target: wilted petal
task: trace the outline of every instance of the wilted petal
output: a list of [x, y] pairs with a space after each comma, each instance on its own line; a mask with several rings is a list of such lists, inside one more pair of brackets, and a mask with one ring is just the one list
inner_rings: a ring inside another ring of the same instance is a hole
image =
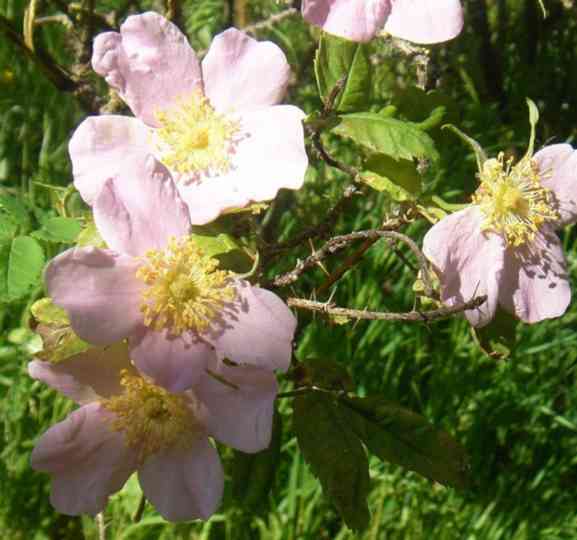
[[454, 38], [459, 35], [463, 27], [463, 12], [460, 0], [392, 0], [392, 9], [385, 25], [385, 31], [395, 36], [415, 43], [430, 44], [444, 42]]
[[544, 148], [534, 155], [534, 159], [539, 166], [541, 179], [544, 186], [552, 190], [555, 197], [555, 201], [561, 218], [558, 225], [562, 226], [577, 221], [577, 152], [568, 144], [556, 144]]
[[217, 452], [208, 441], [207, 437], [200, 434], [190, 449], [166, 452], [149, 458], [139, 470], [139, 480], [145, 496], [165, 519], [172, 521], [182, 521], [196, 519], [208, 519], [217, 509], [222, 498], [224, 482], [223, 469]]
[[564, 314], [571, 300], [571, 293], [566, 264], [561, 244], [557, 236], [551, 229], [545, 228], [540, 231], [532, 242], [525, 246], [514, 248], [508, 248], [505, 254], [505, 262], [499, 297], [499, 304], [526, 323], [535, 323], [545, 319], [558, 317]]
[[383, 27], [391, 9], [391, 0], [303, 0], [302, 7], [303, 17], [311, 24], [321, 27], [325, 32], [354, 41], [365, 42], [373, 38], [379, 30]]
[[69, 151], [73, 167], [74, 184], [87, 204], [92, 205], [95, 199], [100, 192], [106, 179], [116, 177], [125, 160], [144, 160], [147, 154], [151, 152], [149, 145], [150, 132], [148, 128], [138, 119], [114, 115], [90, 116], [80, 124], [73, 134], [69, 144]]
[[66, 251], [53, 259], [45, 270], [45, 278], [49, 294], [57, 305], [65, 309], [69, 315], [72, 329], [80, 338], [97, 345], [109, 345], [127, 337], [142, 320], [139, 308], [143, 283], [136, 278], [138, 260], [111, 251], [94, 248], [75, 248]]
[[285, 371], [289, 368], [292, 351], [292, 341], [296, 325], [296, 319], [283, 301], [273, 293], [267, 290], [253, 287], [246, 282], [238, 280], [236, 284], [239, 301], [223, 312], [224, 323], [217, 329], [202, 336], [214, 345], [219, 357], [229, 359], [236, 363], [260, 367], [270, 370], [279, 369]]
[[103, 410], [97, 402], [84, 406], [70, 414], [66, 420], [55, 425], [42, 435], [32, 453], [31, 460], [32, 467], [37, 470], [49, 473], [52, 477], [51, 502], [58, 512], [69, 515], [77, 515], [83, 513], [95, 515], [105, 508], [109, 495], [120, 490], [135, 468], [134, 454], [127, 449], [121, 434], [110, 429], [111, 416]]
[[190, 334], [174, 337], [169, 336], [165, 331], [155, 331], [143, 326], [134, 333], [130, 340], [131, 357], [138, 369], [144, 374], [152, 378], [158, 384], [173, 392], [181, 392], [190, 388], [205, 371], [208, 362], [214, 361], [215, 351], [210, 345]]
[[142, 256], [152, 249], [164, 249], [171, 237], [179, 238], [189, 233], [190, 223], [187, 207], [180, 198], [173, 181], [165, 167], [150, 155], [144, 160], [136, 160], [124, 163], [117, 178], [107, 180], [95, 201], [93, 210], [95, 222], [103, 238], [112, 249], [122, 253], [134, 256]]
[[121, 370], [134, 371], [129, 361], [127, 344], [123, 342], [101, 348], [93, 348], [58, 363], [42, 361], [33, 361], [28, 364], [28, 371], [31, 377], [42, 381], [78, 403], [83, 404], [89, 403], [102, 397], [106, 398], [121, 393], [120, 376]]
[[245, 452], [256, 452], [267, 448], [270, 443], [275, 399], [277, 391], [277, 384], [275, 376], [271, 371], [249, 366], [228, 366], [222, 362], [209, 366], [210, 371], [194, 387], [194, 394], [206, 405], [207, 413], [206, 421], [209, 434], [221, 442]]
[[297, 189], [302, 187], [308, 162], [304, 144], [302, 121], [304, 114], [300, 109], [292, 106], [275, 106], [242, 114], [242, 130], [248, 134], [246, 138], [240, 142], [233, 158], [233, 170], [227, 174], [213, 178], [205, 178], [199, 183], [179, 186], [179, 190], [189, 209], [192, 223], [197, 224], [204, 224], [214, 219], [224, 211], [233, 208], [243, 207], [252, 202], [258, 202], [273, 199], [281, 188]]
[[258, 42], [244, 33], [234, 28], [230, 28], [214, 38], [207, 54], [202, 63], [202, 69], [205, 86], [205, 92], [214, 108], [219, 112], [228, 113], [234, 111], [240, 111], [277, 104], [282, 100], [289, 82], [290, 70], [286, 57], [280, 48], [272, 42]]
[[478, 207], [472, 206], [444, 218], [432, 227], [424, 237], [423, 252], [436, 268], [441, 284], [441, 300], [449, 306], [463, 303], [479, 296], [487, 296], [487, 300], [479, 307], [465, 312], [467, 318], [474, 326], [483, 327], [493, 318], [497, 304], [499, 288], [501, 286], [505, 245], [501, 237], [490, 232], [481, 232], [482, 216]]
[[194, 90], [202, 88], [202, 80], [199, 63], [195, 53], [191, 48], [186, 38], [178, 28], [159, 14], [149, 12], [128, 17], [120, 29], [120, 34], [113, 32], [99, 34], [94, 40], [92, 63], [94, 70], [106, 79], [108, 83], [117, 90], [136, 115], [149, 125], [157, 125], [154, 112], [171, 106], [178, 97], [190, 95]]

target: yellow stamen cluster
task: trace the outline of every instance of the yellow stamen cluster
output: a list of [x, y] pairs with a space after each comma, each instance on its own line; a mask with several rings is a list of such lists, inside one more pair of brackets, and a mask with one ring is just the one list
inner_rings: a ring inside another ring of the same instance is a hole
[[173, 335], [180, 335], [188, 330], [203, 331], [210, 327], [220, 315], [225, 305], [236, 299], [236, 289], [230, 284], [230, 272], [218, 270], [219, 261], [205, 255], [192, 239], [177, 240], [172, 238], [165, 250], [152, 250], [145, 255], [143, 263], [137, 271], [137, 276], [148, 286], [143, 292], [143, 301], [141, 305], [145, 325], [159, 331], [166, 329]]
[[143, 464], [149, 457], [162, 451], [174, 448], [183, 449], [190, 448], [194, 440], [202, 431], [202, 427], [195, 416], [192, 408], [194, 404], [181, 395], [172, 394], [163, 388], [149, 382], [140, 376], [130, 374], [126, 369], [121, 372], [121, 384], [124, 389], [123, 393], [101, 401], [102, 408], [113, 414], [110, 424], [111, 428], [124, 434], [127, 446], [136, 451], [138, 463]]
[[213, 109], [208, 100], [200, 91], [194, 91], [189, 97], [178, 99], [175, 106], [154, 113], [160, 127], [155, 130], [156, 141], [162, 162], [171, 169], [184, 175], [223, 174], [229, 171], [231, 167], [230, 157], [240, 130], [240, 122], [218, 113]]
[[541, 181], [543, 174], [539, 172], [538, 164], [527, 155], [512, 167], [512, 159], [506, 160], [501, 152], [497, 159], [490, 159], [485, 162], [480, 173], [480, 185], [473, 197], [473, 202], [480, 207], [485, 217], [483, 230], [491, 230], [504, 236], [509, 245], [518, 246], [532, 240], [540, 226], [546, 222], [558, 220], [559, 216], [554, 207], [551, 190], [542, 186]]

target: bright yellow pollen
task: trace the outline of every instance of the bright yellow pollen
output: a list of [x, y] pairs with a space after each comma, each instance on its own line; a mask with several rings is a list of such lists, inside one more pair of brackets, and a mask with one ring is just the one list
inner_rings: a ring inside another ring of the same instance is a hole
[[114, 415], [110, 424], [113, 430], [123, 433], [128, 447], [136, 451], [139, 465], [144, 463], [147, 458], [161, 451], [173, 448], [184, 449], [190, 448], [195, 438], [203, 430], [192, 409], [194, 403], [180, 395], [172, 394], [163, 388], [155, 385], [136, 375], [131, 375], [126, 369], [121, 372], [121, 384], [124, 389], [123, 393], [100, 401], [103, 408]]
[[160, 125], [155, 131], [157, 138], [157, 146], [164, 164], [174, 171], [182, 174], [193, 175], [206, 174], [210, 175], [227, 173], [231, 167], [230, 156], [240, 132], [240, 122], [226, 117], [213, 109], [208, 100], [200, 91], [195, 91], [190, 96], [177, 100], [177, 104], [170, 108], [156, 112], [155, 116]]
[[219, 264], [216, 259], [205, 256], [200, 248], [190, 239], [178, 241], [172, 238], [164, 251], [151, 250], [145, 255], [143, 264], [137, 271], [137, 276], [148, 286], [143, 293], [143, 301], [140, 309], [144, 316], [144, 324], [156, 330], [166, 329], [173, 335], [180, 335], [188, 330], [205, 331], [219, 317], [225, 305], [236, 299], [236, 290], [230, 283], [230, 273], [217, 269]]
[[480, 185], [473, 197], [473, 202], [479, 205], [485, 217], [483, 225], [483, 230], [492, 230], [503, 235], [510, 245], [518, 246], [532, 240], [539, 228], [543, 223], [559, 219], [559, 215], [554, 208], [551, 190], [542, 186], [538, 164], [527, 155], [512, 168], [510, 159], [506, 161], [502, 152], [497, 159], [490, 159], [486, 161], [480, 174]]

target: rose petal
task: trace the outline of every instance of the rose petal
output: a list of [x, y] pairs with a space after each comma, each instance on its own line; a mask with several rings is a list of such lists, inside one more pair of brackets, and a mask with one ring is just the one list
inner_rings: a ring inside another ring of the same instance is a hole
[[51, 502], [58, 512], [69, 515], [75, 515], [86, 513], [94, 515], [105, 509], [109, 495], [121, 489], [126, 481], [135, 469], [135, 459], [133, 453], [125, 446], [122, 434], [111, 430], [109, 426], [111, 418], [97, 402], [84, 406], [70, 414], [66, 420], [55, 425], [42, 435], [32, 453], [31, 460], [32, 467], [37, 470], [47, 472], [52, 475]]
[[240, 142], [233, 158], [233, 170], [228, 174], [214, 178], [206, 178], [199, 183], [183, 184], [179, 185], [179, 191], [189, 208], [191, 220], [194, 224], [204, 224], [214, 219], [224, 211], [233, 208], [243, 207], [252, 202], [258, 202], [273, 199], [281, 188], [299, 189], [303, 184], [308, 161], [304, 145], [304, 136], [302, 124], [303, 112], [298, 108], [291, 106], [276, 106], [242, 114], [243, 131], [248, 133], [247, 138]]
[[94, 204], [94, 220], [103, 238], [112, 249], [122, 253], [134, 256], [142, 256], [152, 249], [164, 249], [171, 237], [178, 238], [189, 233], [190, 223], [187, 208], [178, 195], [176, 188], [166, 168], [150, 155], [144, 160], [136, 160], [124, 163], [117, 178], [107, 180]]
[[28, 364], [28, 371], [31, 377], [42, 381], [78, 403], [83, 404], [89, 403], [102, 397], [106, 398], [121, 393], [120, 376], [121, 370], [135, 371], [130, 364], [126, 342], [122, 342], [103, 348], [94, 348], [57, 363], [42, 361], [33, 361]]
[[385, 31], [392, 35], [415, 43], [426, 44], [431, 44], [444, 42], [454, 38], [463, 30], [463, 12], [460, 0], [393, 0], [391, 12], [384, 27]]
[[94, 40], [92, 63], [94, 70], [106, 79], [107, 83], [118, 90], [121, 96], [136, 115], [149, 125], [156, 126], [155, 112], [170, 107], [178, 97], [189, 95], [194, 91], [202, 88], [202, 79], [199, 62], [187, 39], [176, 26], [158, 14], [151, 12], [128, 17], [120, 29], [120, 33], [109, 32], [98, 35]]
[[534, 159], [539, 166], [542, 184], [553, 191], [561, 220], [556, 225], [561, 226], [577, 222], [577, 151], [567, 144], [556, 144], [544, 148], [534, 155]]
[[66, 251], [53, 259], [45, 270], [45, 278], [49, 294], [55, 303], [66, 310], [70, 318], [71, 327], [80, 338], [97, 345], [109, 345], [127, 337], [142, 320], [139, 308], [143, 283], [136, 278], [138, 263], [136, 259], [98, 248], [75, 248]]
[[499, 297], [499, 304], [526, 323], [535, 323], [545, 319], [558, 317], [564, 314], [571, 300], [571, 293], [566, 263], [561, 244], [556, 234], [551, 229], [545, 228], [538, 232], [532, 243], [525, 246], [514, 248], [508, 248], [505, 254], [505, 262]]
[[215, 357], [214, 349], [205, 342], [190, 334], [185, 334], [179, 337], [169, 337], [165, 331], [155, 331], [143, 326], [132, 335], [130, 342], [131, 358], [139, 370], [153, 379], [158, 384], [173, 392], [181, 392], [190, 388], [205, 371], [208, 362], [213, 361]]
[[289, 80], [290, 68], [282, 50], [272, 42], [258, 42], [244, 33], [234, 28], [230, 28], [214, 38], [207, 54], [203, 60], [202, 65], [205, 87], [205, 92], [214, 108], [218, 111], [226, 113], [248, 110], [259, 107], [277, 104], [283, 99]]
[[[200, 379], [193, 389], [196, 396], [206, 405], [207, 411], [206, 421], [209, 434], [221, 442], [245, 452], [257, 452], [268, 447], [270, 443], [275, 399], [278, 387], [275, 376], [271, 371], [247, 366], [228, 366], [221, 362], [210, 366], [210, 371]], [[226, 384], [210, 374], [220, 377], [230, 384]]]
[[96, 197], [100, 192], [106, 179], [117, 176], [122, 163], [127, 160], [144, 160], [145, 156], [151, 152], [149, 144], [150, 133], [147, 127], [138, 119], [113, 115], [92, 116], [84, 120], [75, 131], [69, 143], [69, 151], [73, 167], [74, 184], [87, 204], [92, 205]]
[[292, 341], [296, 325], [296, 319], [283, 301], [273, 293], [267, 290], [253, 287], [244, 281], [236, 280], [238, 300], [229, 310], [223, 312], [224, 324], [202, 336], [215, 346], [217, 354], [222, 358], [228, 358], [236, 363], [250, 365], [270, 370], [279, 369], [285, 371], [289, 368], [292, 351]]
[[383, 27], [391, 9], [391, 0], [303, 0], [302, 7], [303, 17], [311, 24], [321, 27], [325, 32], [354, 41], [365, 42], [373, 38], [379, 30]]
[[486, 295], [487, 299], [481, 306], [473, 310], [468, 310], [464, 313], [472, 325], [479, 327], [486, 325], [494, 316], [503, 269], [505, 244], [501, 237], [493, 233], [481, 231], [482, 215], [478, 207], [472, 206], [444, 218], [432, 227], [424, 237], [423, 252], [436, 268], [441, 284], [441, 300], [449, 306], [461, 304], [478, 296]]
[[176, 450], [153, 456], [139, 469], [139, 480], [145, 496], [165, 519], [172, 521], [182, 521], [200, 518], [206, 520], [216, 511], [222, 498], [224, 482], [224, 475], [218, 454], [205, 437], [200, 435], [194, 442], [192, 448], [185, 450]]

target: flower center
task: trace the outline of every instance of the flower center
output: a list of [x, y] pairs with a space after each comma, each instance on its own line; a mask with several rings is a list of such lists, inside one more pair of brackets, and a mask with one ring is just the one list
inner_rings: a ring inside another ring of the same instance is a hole
[[207, 329], [218, 318], [225, 305], [235, 300], [237, 292], [230, 282], [230, 272], [217, 269], [219, 264], [216, 259], [205, 256], [200, 248], [190, 239], [179, 240], [171, 239], [166, 250], [150, 250], [144, 258], [144, 263], [137, 271], [137, 276], [148, 286], [144, 291], [140, 310], [144, 316], [144, 324], [156, 330], [168, 329], [172, 335], [180, 335], [186, 331], [193, 330], [201, 332]]
[[473, 203], [479, 205], [485, 217], [482, 230], [492, 230], [503, 235], [509, 245], [518, 246], [533, 239], [536, 232], [543, 223], [556, 220], [560, 218], [553, 206], [553, 197], [550, 190], [542, 186], [538, 164], [527, 155], [512, 168], [510, 159], [506, 161], [502, 152], [497, 159], [490, 159], [486, 161], [480, 174], [480, 185], [473, 197]]
[[178, 99], [175, 105], [165, 110], [156, 111], [155, 116], [160, 126], [155, 131], [157, 149], [164, 164], [178, 173], [194, 177], [204, 175], [215, 175], [227, 173], [231, 168], [231, 155], [240, 136], [240, 122], [229, 118], [216, 112], [202, 93], [197, 90], [187, 97]]
[[136, 451], [138, 463], [142, 464], [151, 456], [165, 450], [175, 448], [186, 449], [191, 447], [195, 437], [202, 431], [202, 427], [194, 413], [194, 403], [181, 395], [172, 394], [163, 388], [155, 385], [137, 375], [131, 375], [126, 369], [121, 372], [121, 384], [124, 389], [122, 394], [101, 400], [102, 407], [114, 415], [111, 424], [112, 429], [123, 433], [128, 447]]

